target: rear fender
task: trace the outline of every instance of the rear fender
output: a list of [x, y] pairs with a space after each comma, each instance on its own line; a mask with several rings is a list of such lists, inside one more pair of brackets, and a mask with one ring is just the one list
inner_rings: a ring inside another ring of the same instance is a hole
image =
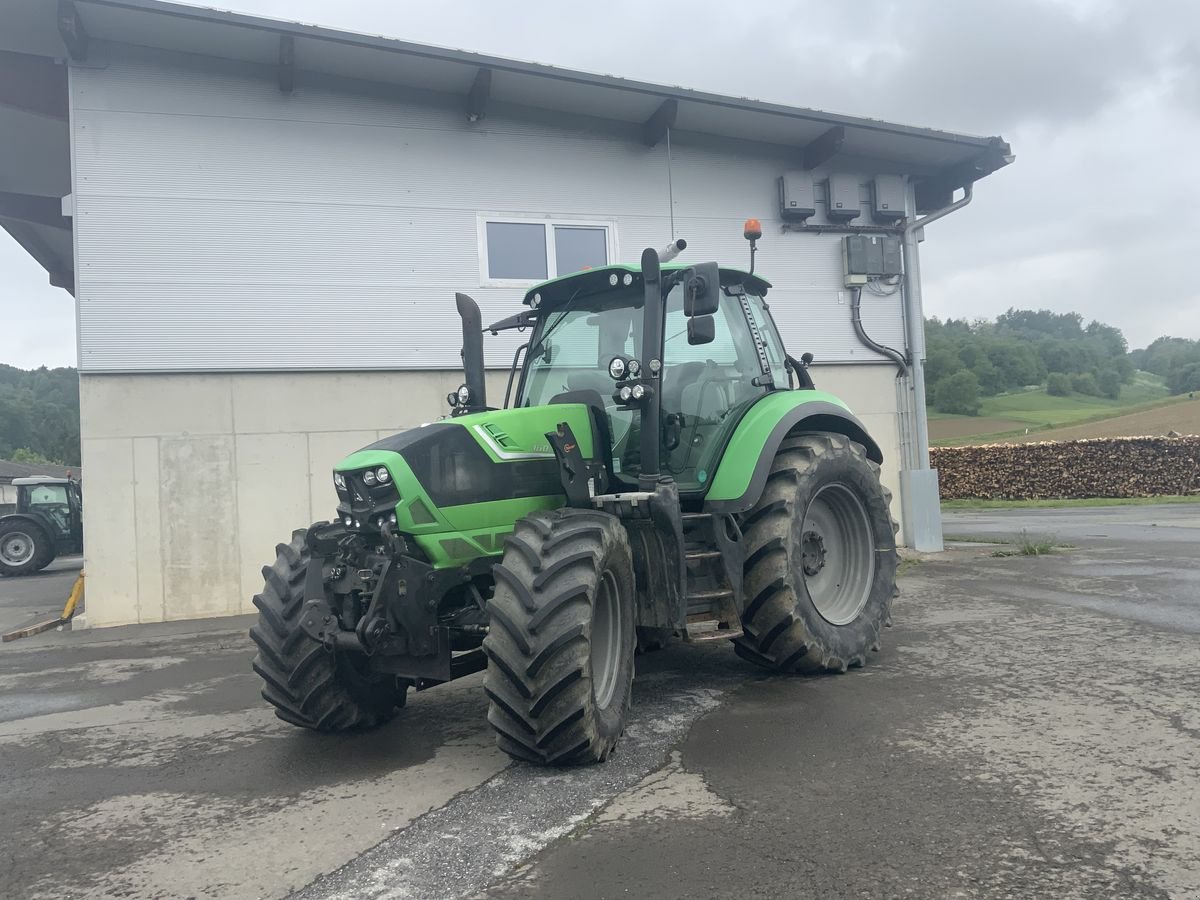
[[11, 522], [22, 522], [40, 529], [48, 539], [53, 540], [57, 539], [57, 531], [53, 528], [51, 523], [44, 521], [38, 516], [27, 513], [15, 513], [0, 517], [0, 524], [7, 524]]
[[738, 425], [725, 449], [705, 500], [705, 510], [721, 514], [739, 513], [751, 509], [762, 494], [772, 462], [784, 438], [791, 432], [824, 432], [841, 434], [862, 445], [873, 462], [882, 463], [882, 452], [865, 427], [841, 400], [825, 392], [803, 391], [781, 391], [769, 394], [749, 409]]

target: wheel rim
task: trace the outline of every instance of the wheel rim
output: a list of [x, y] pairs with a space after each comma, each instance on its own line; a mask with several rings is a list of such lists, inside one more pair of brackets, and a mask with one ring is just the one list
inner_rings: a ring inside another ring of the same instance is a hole
[[28, 534], [20, 531], [15, 531], [5, 534], [0, 540], [0, 557], [7, 566], [19, 566], [28, 562], [33, 556], [35, 551], [34, 542]]
[[621, 648], [621, 610], [618, 598], [619, 593], [613, 572], [604, 571], [597, 588], [591, 624], [590, 663], [594, 698], [599, 708], [606, 708], [611, 701], [616, 688]]
[[801, 569], [811, 600], [818, 613], [831, 624], [840, 626], [854, 622], [869, 600], [875, 572], [874, 540], [869, 517], [864, 505], [856, 492], [843, 484], [828, 484], [815, 493], [803, 520]]

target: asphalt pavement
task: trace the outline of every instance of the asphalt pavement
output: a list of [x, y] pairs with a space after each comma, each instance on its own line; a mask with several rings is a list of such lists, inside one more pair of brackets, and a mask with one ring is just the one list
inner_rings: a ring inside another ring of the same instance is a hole
[[281, 897], [294, 891], [304, 898], [615, 897], [1200, 897], [1200, 506], [952, 513], [945, 528], [954, 538], [1013, 540], [1023, 528], [1075, 546], [1041, 558], [991, 556], [998, 545], [959, 542], [946, 555], [906, 562], [893, 627], [866, 669], [823, 678], [773, 678], [749, 667], [722, 646], [680, 647], [638, 658], [634, 714], [625, 740], [611, 763], [580, 770], [548, 771], [509, 763], [491, 744], [478, 676], [415, 695], [395, 722], [372, 733], [331, 737], [299, 732], [276, 720], [257, 699], [242, 619], [214, 623], [40, 635], [0, 648], [0, 832], [6, 864], [0, 895], [16, 897]]
[[61, 614], [73, 584], [82, 566], [82, 557], [63, 557], [53, 561], [47, 568], [36, 574], [17, 578], [0, 576], [0, 633], [5, 633], [26, 624], [36, 618]]

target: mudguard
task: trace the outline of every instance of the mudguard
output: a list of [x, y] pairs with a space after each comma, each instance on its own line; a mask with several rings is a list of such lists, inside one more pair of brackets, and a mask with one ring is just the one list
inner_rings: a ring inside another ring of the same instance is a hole
[[777, 391], [764, 396], [745, 413], [729, 440], [705, 498], [705, 510], [720, 514], [739, 513], [752, 508], [762, 493], [774, 457], [785, 436], [793, 430], [842, 434], [863, 445], [871, 461], [881, 464], [883, 457], [880, 448], [846, 404], [834, 395], [819, 391]]

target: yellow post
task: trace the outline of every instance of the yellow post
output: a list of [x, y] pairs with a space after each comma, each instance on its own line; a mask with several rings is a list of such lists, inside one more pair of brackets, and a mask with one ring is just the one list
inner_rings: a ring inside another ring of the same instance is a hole
[[80, 571], [67, 600], [60, 618], [64, 622], [70, 619], [73, 615], [79, 600], [83, 592], [84, 580], [84, 572]]

